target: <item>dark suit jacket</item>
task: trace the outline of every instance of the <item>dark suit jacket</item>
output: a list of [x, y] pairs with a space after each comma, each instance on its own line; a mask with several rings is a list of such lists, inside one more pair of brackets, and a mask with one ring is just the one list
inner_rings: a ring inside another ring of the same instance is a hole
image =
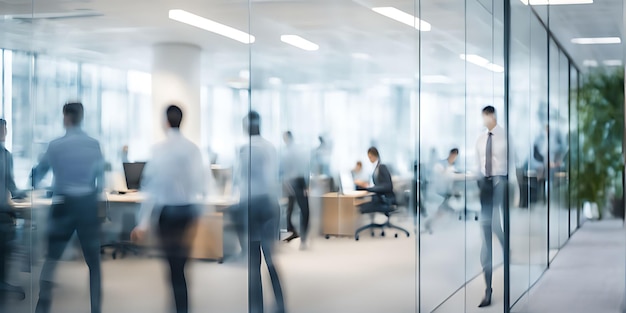
[[10, 197], [9, 194], [15, 195], [18, 191], [14, 180], [13, 173], [13, 161], [11, 153], [7, 149], [0, 145], [0, 212], [10, 212], [11, 210], [9, 202]]
[[374, 171], [373, 178], [374, 186], [366, 189], [368, 191], [376, 193], [378, 199], [388, 204], [396, 204], [395, 195], [393, 189], [393, 184], [392, 180], [391, 175], [386, 165], [382, 164], [379, 164]]

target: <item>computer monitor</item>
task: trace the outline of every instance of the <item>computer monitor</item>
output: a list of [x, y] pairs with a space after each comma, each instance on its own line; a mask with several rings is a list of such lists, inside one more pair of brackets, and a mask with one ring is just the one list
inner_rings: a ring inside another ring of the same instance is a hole
[[344, 194], [348, 194], [353, 192], [357, 189], [356, 188], [353, 177], [351, 172], [341, 172], [340, 175], [340, 180], [341, 192]]
[[146, 163], [144, 162], [135, 162], [133, 163], [123, 163], [124, 170], [126, 181], [127, 188], [130, 190], [136, 190], [140, 189], [141, 183], [141, 179], [143, 170]]

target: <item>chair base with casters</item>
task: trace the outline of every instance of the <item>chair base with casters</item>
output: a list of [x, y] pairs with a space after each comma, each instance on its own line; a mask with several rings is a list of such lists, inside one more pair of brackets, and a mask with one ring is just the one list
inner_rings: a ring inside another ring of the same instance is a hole
[[107, 248], [111, 248], [113, 250], [111, 254], [113, 259], [117, 259], [118, 255], [122, 258], [131, 253], [134, 255], [140, 255], [142, 252], [142, 247], [136, 244], [130, 240], [130, 233], [136, 224], [134, 214], [127, 213], [122, 216], [122, 231], [119, 236], [118, 240], [104, 244], [100, 245], [100, 250], [101, 254], [105, 254]]
[[392, 210], [384, 213], [387, 219], [385, 223], [379, 224], [373, 222], [357, 229], [355, 233], [355, 240], [359, 241], [359, 234], [363, 231], [370, 229], [371, 231], [371, 236], [373, 237], [375, 236], [374, 229], [381, 229], [381, 236], [384, 237], [385, 235], [385, 229], [393, 229], [397, 231], [393, 237], [398, 238], [398, 232], [404, 233], [408, 237], [410, 237], [410, 232], [403, 228], [399, 226], [395, 225], [391, 223], [390, 219], [393, 214], [398, 213], [398, 212], [395, 208]]
[[115, 243], [105, 244], [101, 245], [101, 254], [105, 254], [107, 248], [112, 248], [113, 250], [111, 254], [112, 258], [116, 259], [118, 255], [122, 258], [126, 256], [127, 254], [131, 253], [137, 256], [142, 252], [140, 247], [132, 242], [128, 241], [113, 242]]

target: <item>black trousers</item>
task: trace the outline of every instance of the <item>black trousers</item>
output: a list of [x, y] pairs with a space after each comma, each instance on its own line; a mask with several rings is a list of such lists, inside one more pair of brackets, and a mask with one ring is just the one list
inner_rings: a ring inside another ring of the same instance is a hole
[[15, 231], [15, 227], [14, 223], [13, 218], [9, 213], [0, 212], [0, 283], [6, 282], [7, 276], [8, 266], [8, 262], [11, 252], [10, 247], [10, 242], [14, 239]]
[[300, 216], [300, 234], [303, 242], [306, 242], [308, 235], [310, 213], [307, 192], [307, 185], [304, 177], [298, 177], [287, 182], [289, 194], [287, 210], [287, 230], [295, 234], [296, 230], [292, 222], [292, 216], [294, 207], [296, 202], [300, 208], [301, 213]]
[[36, 313], [49, 313], [52, 299], [52, 282], [56, 266], [74, 232], [76, 231], [86, 263], [89, 269], [91, 306], [91, 313], [101, 313], [101, 280], [100, 245], [100, 223], [97, 211], [97, 194], [91, 194], [84, 196], [65, 196], [63, 202], [52, 205], [49, 218], [48, 241], [48, 253], [41, 272], [39, 300], [36, 309]]
[[185, 273], [185, 266], [189, 258], [191, 249], [190, 234], [190, 230], [196, 217], [194, 207], [190, 205], [184, 206], [164, 206], [160, 215], [158, 233], [162, 249], [168, 262], [170, 273], [170, 279], [173, 296], [177, 313], [187, 313], [189, 309], [187, 283]]
[[479, 181], [481, 209], [480, 223], [482, 232], [481, 262], [487, 290], [490, 290], [492, 286], [493, 260], [493, 250], [492, 246], [494, 233], [504, 249], [504, 234], [502, 228], [500, 217], [500, 210], [507, 208], [505, 201], [508, 182], [506, 176], [496, 176], [494, 177], [484, 178]]
[[261, 251], [265, 260], [270, 276], [278, 312], [284, 312], [285, 308], [283, 294], [278, 272], [274, 260], [274, 247], [277, 240], [279, 207], [278, 201], [274, 197], [268, 196], [253, 196], [246, 201], [242, 201], [236, 208], [236, 215], [239, 232], [243, 233], [247, 231], [247, 238], [249, 242], [246, 246], [248, 253], [248, 282], [249, 312], [256, 313], [260, 313], [264, 312], [262, 283], [261, 278]]

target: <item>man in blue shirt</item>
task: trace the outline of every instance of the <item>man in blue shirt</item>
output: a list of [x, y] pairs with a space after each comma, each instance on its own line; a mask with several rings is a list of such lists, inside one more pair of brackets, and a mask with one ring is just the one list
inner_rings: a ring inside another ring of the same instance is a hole
[[83, 253], [84, 258], [89, 268], [91, 303], [91, 313], [101, 313], [101, 279], [100, 246], [99, 234], [100, 230], [100, 223], [98, 215], [98, 195], [103, 185], [103, 169], [104, 163], [99, 142], [86, 134], [81, 128], [84, 112], [83, 105], [79, 103], [68, 103], [63, 108], [65, 135], [51, 142], [40, 162], [33, 170], [32, 179], [35, 186], [45, 175], [51, 169], [54, 177], [53, 190], [53, 202], [49, 216], [48, 233], [48, 252], [41, 274], [39, 299], [36, 310], [37, 313], [46, 313], [50, 312], [52, 281], [56, 265], [73, 234], [76, 231]]

